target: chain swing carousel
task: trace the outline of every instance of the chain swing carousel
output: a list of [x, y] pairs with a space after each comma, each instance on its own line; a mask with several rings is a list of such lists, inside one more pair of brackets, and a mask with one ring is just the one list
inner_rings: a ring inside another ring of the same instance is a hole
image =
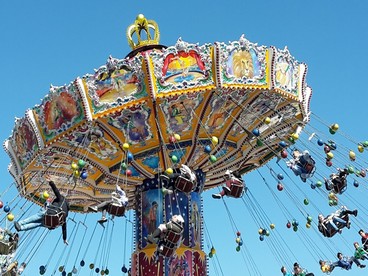
[[[135, 249], [131, 257], [132, 275], [176, 275], [178, 269], [189, 275], [207, 275], [207, 256], [203, 249], [202, 192], [224, 184], [224, 174], [229, 170], [238, 172], [243, 175], [263, 165], [273, 158], [283, 156], [286, 148], [294, 143], [300, 132], [309, 120], [309, 103], [312, 91], [305, 81], [307, 66], [291, 56], [287, 48], [281, 50], [274, 47], [259, 46], [242, 36], [238, 41], [200, 45], [188, 43], [179, 38], [176, 44], [168, 47], [159, 44], [160, 33], [157, 23], [142, 16], [138, 15], [134, 23], [127, 28], [127, 37], [132, 50], [124, 59], [108, 58], [106, 65], [64, 86], [52, 86], [40, 104], [26, 111], [25, 116], [16, 120], [12, 134], [3, 145], [11, 160], [9, 171], [15, 180], [20, 196], [41, 206], [45, 200], [43, 194], [50, 189], [44, 179], [45, 174], [49, 175], [61, 191], [67, 194], [72, 212], [87, 213], [90, 207], [109, 199], [117, 184], [123, 188], [130, 200], [126, 210], [135, 210]], [[148, 243], [146, 239], [161, 223], [166, 223], [175, 215], [180, 215], [184, 220], [180, 235], [167, 231], [163, 250], [156, 256], [156, 245]], [[179, 171], [183, 164], [195, 172], [196, 182], [190, 181], [184, 177], [177, 178], [172, 193], [163, 190], [163, 179]], [[230, 186], [230, 196], [237, 197], [243, 195], [237, 186], [233, 193]], [[125, 210], [109, 210], [114, 215], [121, 216]]]

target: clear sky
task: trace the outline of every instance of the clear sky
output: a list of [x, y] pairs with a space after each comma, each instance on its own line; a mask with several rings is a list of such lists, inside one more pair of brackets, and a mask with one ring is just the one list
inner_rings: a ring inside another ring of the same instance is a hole
[[[50, 1], [41, 0], [37, 1], [1, 1], [0, 14], [0, 73], [2, 102], [0, 112], [0, 140], [4, 141], [11, 133], [15, 117], [23, 117], [26, 110], [39, 103], [48, 92], [50, 84], [63, 85], [105, 64], [109, 55], [122, 59], [130, 51], [125, 34], [126, 27], [133, 22], [137, 14], [142, 13], [159, 24], [161, 35], [161, 44], [173, 46], [179, 37], [188, 42], [200, 44], [238, 40], [242, 34], [252, 42], [282, 49], [287, 45], [294, 58], [308, 65], [307, 82], [313, 89], [311, 104], [312, 115], [310, 125], [301, 137], [300, 148], [306, 147], [314, 154], [317, 161], [317, 172], [313, 181], [330, 174], [334, 168], [351, 164], [348, 157], [349, 148], [356, 151], [356, 143], [368, 139], [366, 119], [368, 114], [366, 106], [367, 85], [368, 3], [363, 0], [341, 1], [318, 0], [302, 1], [298, 0], [228, 1], [209, 0], [196, 1], [190, 0], [178, 2], [172, 1]], [[367, 178], [358, 178], [360, 185], [357, 189], [352, 184], [355, 177], [349, 176], [349, 186], [347, 192], [340, 198], [342, 203], [359, 210], [358, 217], [352, 219], [352, 228], [329, 240], [317, 234], [315, 222], [310, 230], [306, 228], [303, 213], [308, 213], [316, 219], [319, 212], [328, 213], [334, 210], [328, 206], [326, 196], [320, 189], [312, 190], [307, 183], [303, 183], [288, 170], [282, 160], [279, 166], [274, 163], [269, 164], [273, 169], [285, 175], [283, 192], [277, 192], [276, 184], [267, 167], [244, 176], [251, 193], [242, 200], [226, 200], [228, 210], [222, 202], [211, 199], [211, 191], [205, 192], [203, 198], [206, 228], [205, 247], [206, 252], [209, 238], [216, 249], [218, 258], [209, 260], [209, 275], [281, 275], [280, 268], [282, 264], [290, 267], [295, 260], [317, 275], [321, 275], [317, 259], [324, 258], [334, 260], [337, 250], [352, 256], [354, 241], [360, 241], [357, 231], [361, 228], [367, 229], [368, 212], [365, 205], [367, 195]], [[24, 275], [35, 276], [39, 266], [51, 259], [55, 261], [79, 250], [79, 242], [75, 241], [71, 251], [68, 247], [64, 253], [62, 245], [52, 251], [55, 244], [51, 233], [34, 256]], [[116, 241], [111, 248], [110, 275], [119, 275], [122, 264], [128, 264], [131, 247], [131, 227], [128, 222], [127, 250], [123, 250], [125, 221], [117, 221], [118, 231], [113, 231]], [[321, 137], [330, 137], [327, 125], [337, 122], [341, 128], [333, 138], [338, 143], [338, 157], [333, 168], [327, 168], [324, 164], [322, 149], [316, 146], [315, 139], [308, 143], [308, 133], [315, 132]], [[0, 152], [1, 186], [0, 193], [3, 201], [10, 201], [15, 195], [14, 185], [4, 196], [1, 191], [6, 190], [13, 181], [7, 170], [9, 159], [5, 152]], [[270, 228], [259, 223], [272, 222], [277, 226], [263, 242], [259, 240], [258, 227]], [[368, 269], [354, 268], [350, 271], [335, 270], [332, 275], [367, 275]], [[242, 234], [244, 244], [241, 252], [236, 252], [234, 225]], [[299, 231], [295, 232], [285, 227], [287, 221], [294, 218], [300, 222]], [[367, 168], [367, 154], [358, 154], [357, 167]], [[97, 215], [88, 217], [88, 233], [92, 232]], [[89, 250], [94, 258], [98, 248], [98, 237]], [[85, 266], [79, 275], [88, 275], [89, 269]], [[310, 205], [303, 205], [304, 198], [308, 198]], [[83, 235], [80, 230], [78, 235], [79, 241]], [[260, 174], [267, 180], [265, 184]], [[77, 216], [77, 221], [85, 219]]]

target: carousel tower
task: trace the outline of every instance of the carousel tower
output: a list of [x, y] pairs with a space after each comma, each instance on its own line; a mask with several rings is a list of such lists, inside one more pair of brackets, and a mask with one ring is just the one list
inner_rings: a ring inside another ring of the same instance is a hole
[[[136, 191], [135, 209], [136, 213], [135, 228], [135, 240], [136, 248], [132, 255], [132, 275], [206, 275], [206, 255], [203, 251], [202, 232], [202, 207], [201, 194], [205, 180], [205, 175], [199, 168], [196, 172], [197, 182], [195, 186], [185, 180], [178, 184], [174, 192], [169, 194], [162, 192], [162, 175], [159, 168], [153, 178], [146, 178]], [[147, 20], [141, 13], [132, 25], [127, 28], [127, 36], [129, 44], [133, 51], [127, 56], [132, 59], [139, 55], [144, 57], [149, 67], [152, 62], [149, 58], [150, 52], [162, 52], [166, 47], [159, 44], [159, 29], [155, 21]], [[161, 253], [157, 259], [155, 255], [157, 244], [148, 244], [146, 237], [153, 232], [160, 224], [168, 222], [173, 215], [181, 215], [184, 219], [184, 228], [181, 236], [176, 236], [166, 233], [165, 242]], [[180, 156], [180, 153], [172, 152], [177, 145], [179, 151], [180, 146], [172, 135], [171, 143], [160, 148], [158, 153], [164, 156], [171, 152], [165, 163], [165, 168], [176, 170], [179, 164], [173, 161], [173, 156]], [[165, 144], [161, 132], [166, 132], [164, 124], [160, 124], [159, 120], [155, 120], [161, 146]], [[151, 97], [148, 98], [150, 106], [157, 106], [157, 89], [150, 89]], [[153, 108], [151, 117], [159, 118], [157, 108]], [[149, 82], [148, 87], [154, 88]], [[138, 38], [135, 42], [133, 37]]]

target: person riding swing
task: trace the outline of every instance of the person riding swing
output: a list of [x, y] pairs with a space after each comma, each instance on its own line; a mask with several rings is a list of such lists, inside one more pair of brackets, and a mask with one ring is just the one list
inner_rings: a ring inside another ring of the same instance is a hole
[[192, 191], [195, 187], [197, 183], [197, 179], [196, 175], [187, 165], [183, 164], [181, 164], [181, 166], [179, 170], [181, 172], [176, 172], [166, 175], [164, 174], [160, 175], [160, 177], [163, 183], [163, 192], [166, 193], [170, 194], [176, 189], [183, 192], [188, 193]]
[[[66, 245], [68, 245], [67, 236], [67, 229], [66, 220], [70, 209], [68, 201], [60, 192], [53, 181], [50, 180], [49, 184], [54, 193], [55, 197], [50, 204], [47, 200], [45, 208], [37, 213], [25, 219], [18, 222], [16, 220], [14, 223], [15, 228], [18, 232], [21, 231], [27, 231], [39, 227], [45, 227], [51, 230], [57, 228], [58, 226], [62, 226], [62, 230], [63, 240]], [[46, 176], [45, 179], [49, 180], [49, 176]]]
[[223, 187], [221, 192], [217, 194], [212, 194], [212, 197], [216, 199], [220, 199], [224, 196], [226, 195], [227, 196], [236, 198], [240, 198], [247, 189], [243, 180], [240, 174], [236, 171], [227, 170], [224, 175], [225, 183], [227, 185], [223, 186]]
[[182, 236], [184, 229], [184, 218], [180, 215], [173, 215], [171, 219], [165, 224], [160, 224], [156, 230], [151, 234], [147, 236], [146, 241], [151, 244], [157, 244], [156, 257], [157, 259], [160, 254], [166, 257], [170, 257], [174, 252]]
[[332, 190], [337, 194], [342, 194], [347, 188], [347, 175], [349, 174], [347, 169], [341, 169], [337, 168], [338, 172], [336, 173], [331, 174], [329, 179], [326, 179], [325, 177], [325, 184], [326, 190], [330, 191]]
[[102, 223], [107, 222], [106, 213], [108, 213], [114, 216], [124, 216], [125, 212], [125, 209], [128, 204], [128, 198], [126, 195], [125, 191], [117, 184], [116, 183], [116, 188], [114, 192], [111, 193], [111, 199], [103, 202], [99, 204], [96, 206], [91, 206], [87, 208], [94, 212], [102, 211], [102, 218], [97, 222]]
[[315, 169], [315, 162], [307, 150], [300, 152], [299, 150], [295, 149], [292, 154], [293, 158], [286, 162], [287, 166], [293, 171], [296, 176], [300, 176], [301, 180], [306, 183], [307, 178], [309, 178], [313, 176]]

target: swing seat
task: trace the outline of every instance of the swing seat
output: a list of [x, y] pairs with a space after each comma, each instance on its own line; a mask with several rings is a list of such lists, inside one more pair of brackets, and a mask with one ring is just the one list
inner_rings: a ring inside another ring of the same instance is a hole
[[343, 179], [343, 181], [339, 181], [338, 183], [334, 183], [333, 181], [333, 188], [335, 192], [335, 193], [340, 194], [341, 194], [346, 191], [347, 187], [347, 183], [346, 179]]
[[[334, 235], [339, 232], [337, 231], [344, 228], [345, 226], [345, 225], [339, 222], [336, 222], [335, 225], [337, 226], [338, 230], [337, 230], [332, 227], [331, 227], [327, 225], [326, 224], [330, 223], [330, 222], [325, 222], [325, 224], [326, 228], [330, 230], [323, 229], [325, 230], [321, 231], [320, 231], [323, 235], [324, 236], [329, 238], [334, 236]], [[349, 221], [349, 215], [347, 214], [343, 215], [345, 216], [340, 216], [340, 218], [344, 220], [347, 224]], [[335, 222], [331, 222], [332, 223], [334, 223]]]
[[314, 164], [307, 163], [304, 167], [303, 167], [307, 175], [308, 174], [312, 176], [314, 174], [315, 168]]
[[305, 175], [301, 178], [303, 179], [304, 177], [304, 179], [312, 177], [315, 171], [315, 160], [311, 157], [310, 156], [306, 158], [303, 153], [303, 155], [301, 155], [295, 159], [297, 167], [299, 167], [301, 170], [302, 175]]
[[315, 163], [314, 159], [310, 157], [308, 162], [305, 160], [304, 159], [300, 160], [298, 166], [300, 166], [301, 167], [304, 174], [308, 175], [308, 178], [313, 176], [316, 169], [315, 164]]
[[65, 214], [63, 211], [59, 212], [59, 213], [51, 215], [49, 214], [45, 214], [43, 220], [43, 225], [47, 228], [51, 230], [56, 228], [61, 225], [65, 223]]
[[166, 233], [165, 237], [162, 244], [163, 248], [163, 250], [159, 253], [162, 255], [166, 257], [171, 257], [173, 254], [178, 245], [178, 243], [180, 240], [182, 236], [182, 232], [178, 233], [173, 231], [174, 230], [168, 230]]
[[181, 175], [179, 175], [175, 183], [175, 187], [176, 189], [185, 193], [189, 193], [193, 190], [194, 186], [194, 183], [188, 179]]
[[178, 233], [171, 230], [167, 231], [165, 238], [166, 243], [168, 244], [172, 243], [170, 244], [177, 244], [177, 243], [180, 239], [182, 235], [182, 232]]
[[171, 248], [164, 245], [163, 248], [163, 250], [159, 253], [165, 257], [169, 257], [173, 256], [174, 252], [176, 248]]
[[176, 249], [180, 240], [182, 236], [183, 230], [183, 226], [175, 222], [171, 222], [167, 224], [167, 230], [163, 239], [162, 245], [164, 249], [159, 253], [162, 255], [166, 257], [171, 257]]
[[112, 215], [119, 217], [124, 216], [125, 212], [125, 206], [114, 203], [111, 204], [110, 203], [107, 209], [107, 212]]
[[244, 192], [244, 186], [243, 182], [237, 179], [231, 178], [233, 179], [227, 180], [231, 182], [230, 187], [230, 192], [227, 193], [227, 196], [237, 198], [243, 197], [242, 196]]

